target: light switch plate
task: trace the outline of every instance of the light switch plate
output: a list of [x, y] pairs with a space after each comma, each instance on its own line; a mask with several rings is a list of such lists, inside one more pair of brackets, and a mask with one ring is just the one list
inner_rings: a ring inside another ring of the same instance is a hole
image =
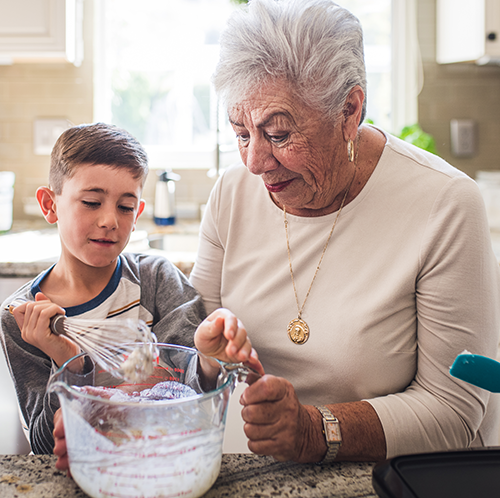
[[37, 155], [50, 155], [53, 147], [57, 139], [67, 128], [71, 127], [70, 121], [64, 118], [38, 118], [34, 120], [33, 139], [34, 153]]
[[470, 119], [452, 119], [450, 123], [451, 141], [451, 150], [453, 155], [457, 157], [470, 157], [476, 154], [477, 141], [476, 136], [476, 124], [474, 120]]

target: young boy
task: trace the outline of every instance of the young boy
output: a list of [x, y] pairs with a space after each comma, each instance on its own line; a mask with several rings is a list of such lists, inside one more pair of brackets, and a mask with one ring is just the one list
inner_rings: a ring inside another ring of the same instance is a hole
[[[122, 253], [146, 203], [140, 198], [148, 170], [146, 153], [140, 144], [125, 131], [110, 125], [100, 123], [73, 127], [65, 131], [57, 141], [52, 152], [48, 187], [40, 187], [35, 195], [45, 218], [51, 224], [57, 223], [61, 244], [61, 256], [56, 264], [22, 287], [6, 300], [1, 310], [1, 332], [2, 344], [16, 390], [22, 418], [34, 454], [51, 453], [54, 445], [53, 430], [54, 414], [59, 406], [57, 396], [46, 392], [47, 381], [54, 370], [81, 351], [70, 339], [52, 333], [49, 328], [50, 318], [57, 314], [88, 319], [139, 318], [150, 326], [160, 342], [192, 346], [197, 328], [197, 344], [201, 351], [225, 361], [248, 361], [252, 366], [261, 367], [240, 322], [228, 310], [217, 310], [205, 321], [206, 314], [201, 298], [181, 272], [163, 257]], [[14, 301], [26, 301], [9, 313], [6, 308]]]

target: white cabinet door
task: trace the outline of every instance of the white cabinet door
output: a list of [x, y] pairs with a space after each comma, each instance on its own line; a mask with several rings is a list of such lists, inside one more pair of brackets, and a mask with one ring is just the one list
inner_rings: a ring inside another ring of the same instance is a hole
[[469, 62], [475, 62], [479, 64], [496, 63], [500, 62], [500, 0], [437, 0], [436, 5], [437, 30], [436, 37], [436, 59], [438, 63]]
[[0, 61], [4, 63], [21, 62], [49, 62], [63, 61], [79, 65], [83, 57], [82, 26], [83, 14], [83, 5], [82, 0], [0, 0]]

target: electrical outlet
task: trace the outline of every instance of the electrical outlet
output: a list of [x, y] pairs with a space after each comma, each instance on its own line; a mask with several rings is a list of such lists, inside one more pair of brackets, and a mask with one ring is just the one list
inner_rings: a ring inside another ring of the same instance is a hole
[[65, 118], [37, 118], [34, 120], [33, 131], [34, 153], [37, 155], [50, 155], [53, 147], [58, 137], [67, 129], [71, 126], [71, 122]]
[[457, 157], [472, 157], [476, 152], [476, 125], [474, 120], [470, 119], [452, 119], [450, 123], [451, 139], [451, 150], [453, 155]]

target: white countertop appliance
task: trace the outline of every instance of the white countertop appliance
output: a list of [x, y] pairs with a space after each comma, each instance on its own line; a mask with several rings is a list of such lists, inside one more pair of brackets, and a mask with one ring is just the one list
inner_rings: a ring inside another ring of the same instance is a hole
[[180, 180], [180, 176], [170, 171], [159, 171], [155, 189], [154, 220], [155, 224], [160, 225], [173, 225], [176, 220], [175, 197], [175, 182]]

